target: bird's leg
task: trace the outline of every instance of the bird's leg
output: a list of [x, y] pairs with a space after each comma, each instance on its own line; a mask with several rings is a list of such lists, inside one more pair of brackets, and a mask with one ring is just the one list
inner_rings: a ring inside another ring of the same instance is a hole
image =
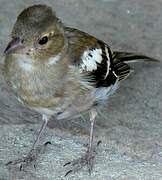
[[[6, 165], [15, 165], [21, 163], [20, 167], [20, 171], [23, 167], [25, 167], [29, 165], [33, 162], [36, 161], [42, 149], [43, 148], [37, 147], [37, 145], [44, 130], [48, 122], [49, 118], [48, 116], [44, 115], [42, 117], [43, 121], [42, 125], [40, 129], [37, 137], [32, 146], [32, 148], [27, 155], [23, 158], [8, 162]], [[44, 146], [45, 147], [48, 143], [45, 143]]]
[[95, 151], [95, 150], [93, 146], [93, 142], [94, 126], [94, 122], [97, 115], [97, 113], [96, 109], [91, 109], [90, 112], [90, 124], [91, 122], [90, 130], [89, 141], [88, 148], [85, 154], [85, 155], [78, 159], [72, 161], [65, 164], [64, 166], [71, 165], [71, 169], [67, 172], [65, 176], [66, 176], [71, 173], [74, 172], [76, 172], [83, 168], [85, 166], [89, 167], [88, 168], [89, 174], [91, 174], [93, 166], [93, 162], [95, 154], [94, 155]]
[[90, 124], [91, 122], [90, 131], [89, 144], [87, 152], [87, 160], [89, 173], [91, 174], [92, 169], [93, 165], [94, 154], [92, 153], [94, 153], [93, 150], [94, 152], [93, 145], [94, 127], [94, 122], [97, 115], [97, 111], [94, 109], [93, 108], [90, 112]]
[[43, 132], [47, 125], [49, 118], [48, 116], [43, 114], [42, 117], [43, 122], [41, 127], [38, 133], [38, 135], [32, 147], [32, 149], [36, 149], [35, 148], [38, 143]]

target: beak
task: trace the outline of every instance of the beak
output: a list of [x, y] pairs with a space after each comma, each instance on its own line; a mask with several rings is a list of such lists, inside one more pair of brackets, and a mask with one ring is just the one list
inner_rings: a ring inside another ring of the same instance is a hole
[[18, 36], [16, 39], [15, 37], [12, 41], [11, 39], [11, 43], [10, 41], [6, 48], [4, 52], [7, 56], [7, 54], [15, 53], [13, 52], [17, 53], [16, 52], [24, 47], [22, 43], [22, 41]]

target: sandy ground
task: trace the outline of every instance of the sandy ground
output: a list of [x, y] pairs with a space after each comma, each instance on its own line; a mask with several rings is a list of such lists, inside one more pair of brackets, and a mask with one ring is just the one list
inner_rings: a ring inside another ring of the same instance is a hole
[[[5, 163], [13, 159], [21, 157], [27, 153], [31, 147], [36, 130], [40, 124], [40, 115], [25, 108], [18, 104], [5, 84], [2, 76], [0, 73], [0, 180], [18, 180], [22, 179], [29, 180], [61, 180], [65, 179], [76, 180], [86, 180], [90, 179], [97, 180], [158, 180], [162, 179], [162, 93], [162, 64], [150, 64], [142, 63], [135, 66], [136, 71], [121, 86], [117, 94], [110, 99], [108, 106], [103, 109], [102, 115], [97, 119], [95, 131], [96, 139], [102, 141], [97, 153], [94, 171], [90, 178], [85, 167], [81, 172], [63, 178], [68, 169], [64, 168], [63, 164], [83, 154], [86, 149], [84, 145], [87, 143], [88, 126], [89, 126], [88, 120], [79, 119], [58, 122], [53, 117], [41, 142], [51, 141], [52, 145], [47, 146], [46, 150], [40, 157], [37, 164], [37, 168], [30, 167], [20, 172], [18, 167], [6, 167]], [[56, 10], [58, 15], [66, 25], [81, 29], [103, 40], [116, 49], [131, 51], [138, 51], [157, 58], [161, 59], [162, 53], [162, 0], [156, 0], [80, 0], [49, 0], [43, 1], [37, 0], [0, 0], [0, 62], [3, 63], [3, 51], [9, 39], [9, 34], [18, 13], [26, 7], [35, 3], [45, 3], [50, 5]]]

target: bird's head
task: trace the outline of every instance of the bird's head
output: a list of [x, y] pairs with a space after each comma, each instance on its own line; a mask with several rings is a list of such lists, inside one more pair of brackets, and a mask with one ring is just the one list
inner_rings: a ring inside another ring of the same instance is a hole
[[34, 5], [30, 7], [29, 7], [21, 12], [17, 18], [17, 20], [13, 28], [11, 35], [12, 39], [10, 43], [8, 45], [5, 51], [5, 54], [25, 54], [32, 57], [32, 58], [39, 59], [46, 59], [52, 56], [54, 56], [58, 54], [63, 49], [65, 41], [64, 36], [63, 24], [61, 22], [56, 16], [54, 11], [49, 7], [45, 5]]

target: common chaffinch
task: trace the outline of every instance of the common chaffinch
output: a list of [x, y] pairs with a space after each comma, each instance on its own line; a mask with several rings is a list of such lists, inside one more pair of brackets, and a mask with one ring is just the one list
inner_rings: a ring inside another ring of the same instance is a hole
[[98, 113], [97, 114], [97, 109], [103, 106], [107, 103], [109, 96], [113, 94], [118, 88], [120, 83], [129, 76], [132, 71], [128, 63], [141, 59], [153, 60], [152, 58], [139, 54], [126, 52], [112, 51], [107, 44], [86, 33], [79, 30], [64, 26], [53, 10], [49, 7], [45, 5], [34, 5], [22, 11], [18, 17], [11, 34], [12, 39], [5, 51], [6, 56], [5, 61], [4, 75], [7, 82], [18, 100], [27, 107], [37, 111], [42, 114], [43, 123], [38, 135], [30, 152], [24, 159], [10, 162], [12, 164], [33, 160], [32, 155], [42, 133], [45, 128], [50, 117], [53, 116], [58, 120], [75, 117], [87, 112], [89, 113], [91, 123], [88, 149], [85, 155], [78, 160], [78, 167], [75, 160], [70, 163], [76, 166], [66, 173], [66, 175], [73, 171], [77, 171], [81, 167], [87, 165], [90, 173], [91, 173], [94, 159], [93, 130], [94, 122]]

